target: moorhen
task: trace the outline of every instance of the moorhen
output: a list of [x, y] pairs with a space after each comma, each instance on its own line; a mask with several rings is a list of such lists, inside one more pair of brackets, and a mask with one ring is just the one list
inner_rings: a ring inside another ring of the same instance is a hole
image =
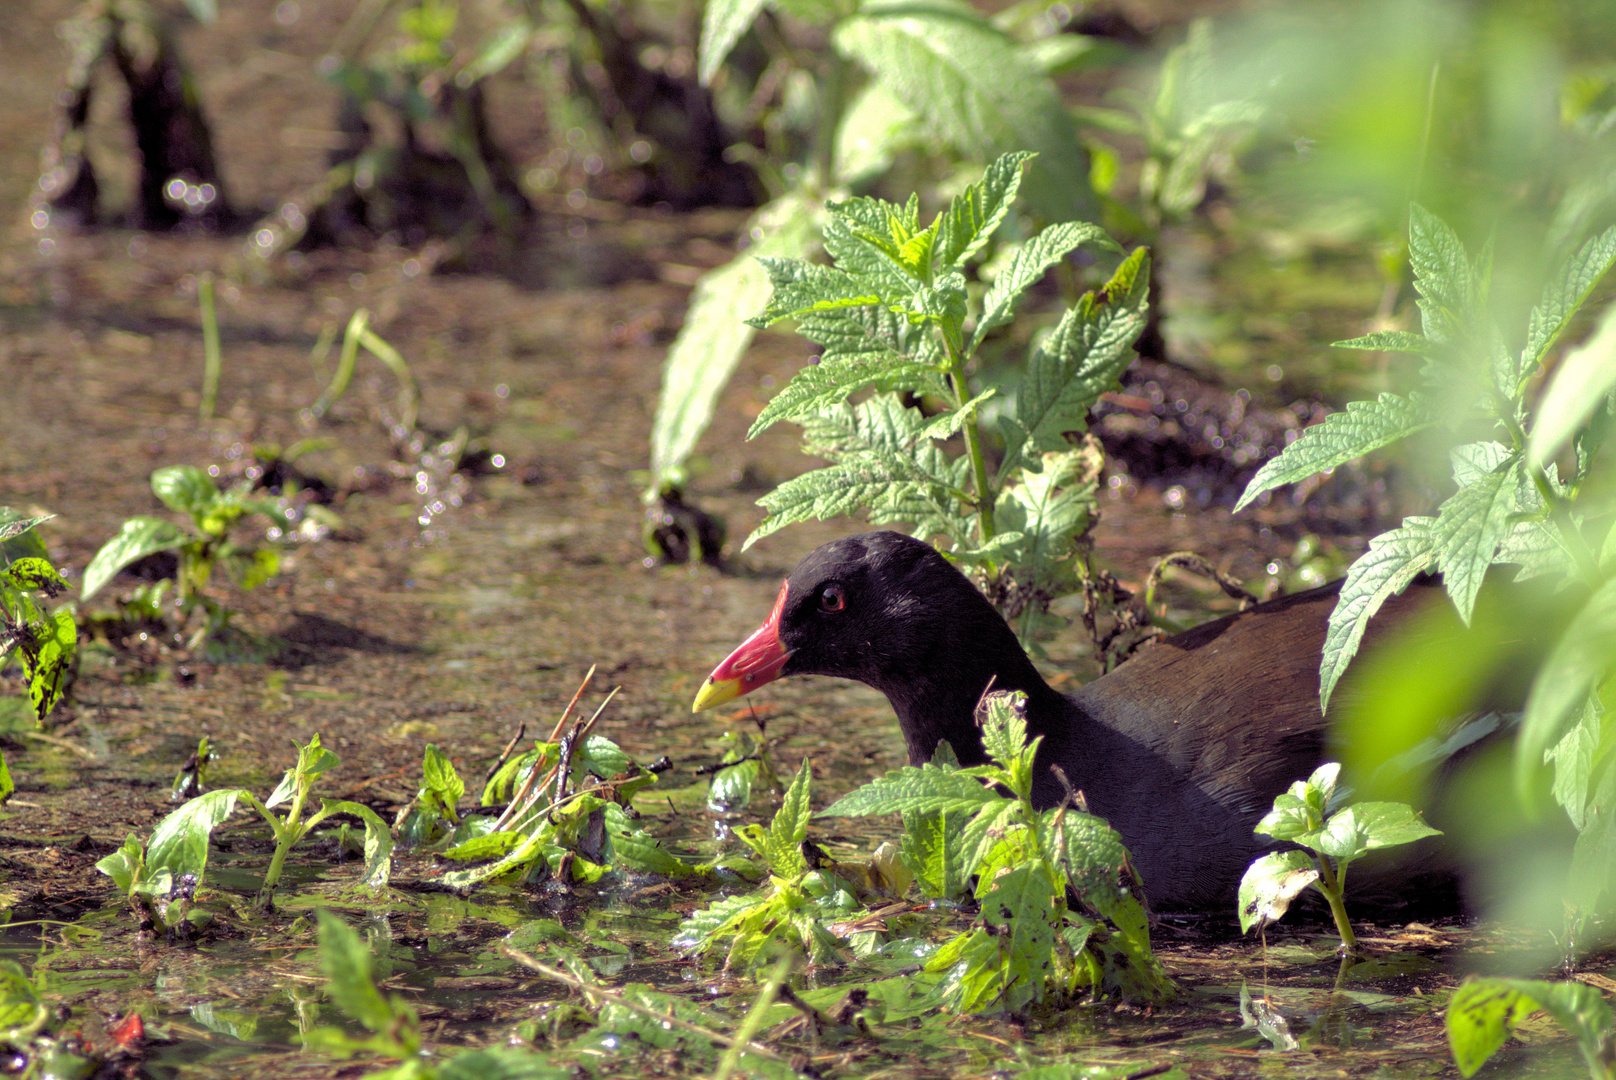
[[[1025, 692], [1029, 737], [1042, 736], [1033, 799], [1041, 808], [1059, 804], [1066, 790], [1048, 766], [1058, 764], [1093, 812], [1107, 818], [1128, 845], [1152, 906], [1158, 912], [1232, 907], [1243, 870], [1268, 844], [1252, 828], [1286, 786], [1309, 775], [1324, 758], [1327, 722], [1320, 710], [1318, 669], [1325, 629], [1340, 583], [1273, 600], [1163, 640], [1068, 696], [1051, 689], [1039, 674], [1005, 621], [970, 581], [929, 544], [889, 531], [855, 535], [821, 546], [803, 559], [782, 586], [767, 621], [714, 670], [694, 700], [694, 712], [731, 700], [781, 676], [816, 673], [858, 680], [885, 694], [897, 713], [912, 764], [926, 763], [945, 740], [963, 765], [986, 761], [973, 713], [987, 688]], [[1421, 598], [1407, 594], [1389, 601], [1375, 622], [1394, 621]]]

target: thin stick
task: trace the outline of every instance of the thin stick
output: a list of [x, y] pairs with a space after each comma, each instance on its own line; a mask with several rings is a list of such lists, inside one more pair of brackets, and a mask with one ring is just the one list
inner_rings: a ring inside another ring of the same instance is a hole
[[524, 737], [526, 729], [526, 721], [524, 720], [519, 723], [518, 729], [503, 750], [494, 764], [490, 767], [485, 776], [484, 784], [485, 788], [488, 782], [509, 759], [514, 750]]
[[584, 982], [567, 973], [544, 964], [503, 942], [498, 946], [501, 952], [521, 965], [542, 975], [587, 995], [595, 995], [660, 1022], [692, 1033], [726, 1047], [742, 1045], [746, 1051], [777, 1061], [786, 1061], [784, 1057], [763, 1044], [751, 1040], [742, 1044], [728, 1036], [682, 1019], [670, 1013], [664, 1013], [630, 1000], [617, 992]]
[[586, 673], [582, 682], [558, 720], [549, 736], [545, 741], [552, 743], [556, 742], [563, 727], [569, 718], [578, 701], [592, 679], [598, 665], [592, 665]]
[[[537, 786], [548, 783], [555, 774], [557, 767], [552, 767], [541, 779], [535, 766], [505, 811], [495, 823], [496, 830], [505, 828], [524, 808]], [[595, 673], [597, 665], [592, 665], [561, 715], [546, 742], [555, 743], [571, 714]]]

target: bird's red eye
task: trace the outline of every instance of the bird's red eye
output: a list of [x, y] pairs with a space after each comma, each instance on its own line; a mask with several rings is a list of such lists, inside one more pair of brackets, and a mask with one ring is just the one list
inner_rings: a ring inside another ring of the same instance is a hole
[[820, 606], [822, 610], [829, 612], [839, 612], [845, 608], [845, 597], [841, 587], [833, 584], [825, 587], [820, 594]]

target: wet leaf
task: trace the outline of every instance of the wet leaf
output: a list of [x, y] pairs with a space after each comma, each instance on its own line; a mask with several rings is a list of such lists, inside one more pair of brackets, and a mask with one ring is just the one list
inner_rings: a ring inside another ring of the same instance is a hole
[[242, 793], [239, 789], [222, 789], [204, 794], [189, 801], [163, 819], [154, 830], [147, 845], [145, 863], [149, 874], [164, 869], [170, 870], [176, 878], [184, 874], [194, 874], [200, 884], [205, 878], [211, 831], [229, 817]]
[[1320, 876], [1311, 856], [1304, 851], [1293, 851], [1271, 852], [1255, 860], [1244, 874], [1238, 892], [1238, 916], [1242, 932], [1276, 922], [1283, 917], [1292, 901]]

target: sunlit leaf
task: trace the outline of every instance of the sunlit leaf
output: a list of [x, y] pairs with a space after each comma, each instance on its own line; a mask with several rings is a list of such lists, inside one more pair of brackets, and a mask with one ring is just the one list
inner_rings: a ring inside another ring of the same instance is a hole
[[1242, 933], [1249, 932], [1252, 928], [1277, 922], [1286, 912], [1291, 902], [1320, 876], [1311, 856], [1301, 850], [1267, 853], [1252, 862], [1244, 874], [1237, 893], [1238, 916]]
[[1516, 484], [1519, 461], [1510, 461], [1459, 490], [1442, 504], [1430, 529], [1430, 538], [1444, 585], [1463, 621], [1468, 624], [1482, 581], [1509, 526], [1509, 517], [1516, 509]]
[[1041, 280], [1048, 270], [1085, 243], [1092, 243], [1106, 250], [1121, 251], [1120, 247], [1100, 226], [1079, 222], [1064, 222], [1047, 227], [1018, 248], [1010, 263], [994, 279], [982, 303], [982, 314], [973, 333], [969, 351], [973, 352], [990, 332], [1011, 320], [1019, 303], [1031, 286]]
[[85, 569], [80, 591], [80, 600], [87, 600], [94, 595], [125, 567], [148, 555], [181, 547], [190, 537], [177, 526], [166, 520], [148, 516], [135, 516], [125, 521], [118, 534], [102, 546]]
[[1535, 467], [1541, 468], [1558, 454], [1616, 386], [1616, 305], [1611, 305], [1591, 338], [1560, 361], [1539, 402], [1527, 450], [1528, 461]]
[[1583, 704], [1592, 688], [1604, 677], [1616, 655], [1616, 579], [1609, 579], [1594, 592], [1574, 616], [1536, 673], [1523, 717], [1516, 752], [1516, 783], [1525, 791], [1544, 751], [1559, 737], [1568, 714]]
[[1436, 560], [1436, 549], [1431, 533], [1432, 517], [1406, 516], [1402, 526], [1371, 538], [1368, 550], [1349, 567], [1337, 601], [1330, 614], [1320, 665], [1321, 709], [1327, 709], [1335, 686], [1359, 648], [1368, 623], [1386, 601], [1404, 590]]
[[938, 245], [943, 266], [958, 269], [987, 243], [1007, 215], [1021, 184], [1023, 164], [1035, 156], [1025, 151], [1002, 155], [988, 165], [982, 178], [953, 198], [941, 221], [941, 234]]
[[1521, 354], [1520, 371], [1522, 376], [1532, 373], [1616, 260], [1616, 226], [1585, 242], [1575, 255], [1561, 268], [1557, 277], [1547, 286], [1541, 299], [1531, 312], [1526, 342]]
[[230, 816], [241, 793], [238, 789], [223, 789], [206, 793], [189, 801], [165, 817], [154, 830], [147, 845], [145, 863], [151, 873], [163, 868], [171, 870], [176, 878], [183, 874], [194, 874], [199, 882], [204, 879], [211, 831]]
[[765, 4], [765, 0], [706, 0], [698, 53], [698, 79], [701, 85], [708, 86], [730, 52], [750, 26]]
[[1251, 479], [1235, 506], [1236, 513], [1265, 491], [1302, 480], [1355, 459], [1431, 426], [1437, 419], [1427, 401], [1418, 394], [1407, 396], [1384, 392], [1374, 401], [1350, 401], [1345, 409], [1331, 414], [1321, 423], [1308, 428], [1276, 457], [1265, 463]]

